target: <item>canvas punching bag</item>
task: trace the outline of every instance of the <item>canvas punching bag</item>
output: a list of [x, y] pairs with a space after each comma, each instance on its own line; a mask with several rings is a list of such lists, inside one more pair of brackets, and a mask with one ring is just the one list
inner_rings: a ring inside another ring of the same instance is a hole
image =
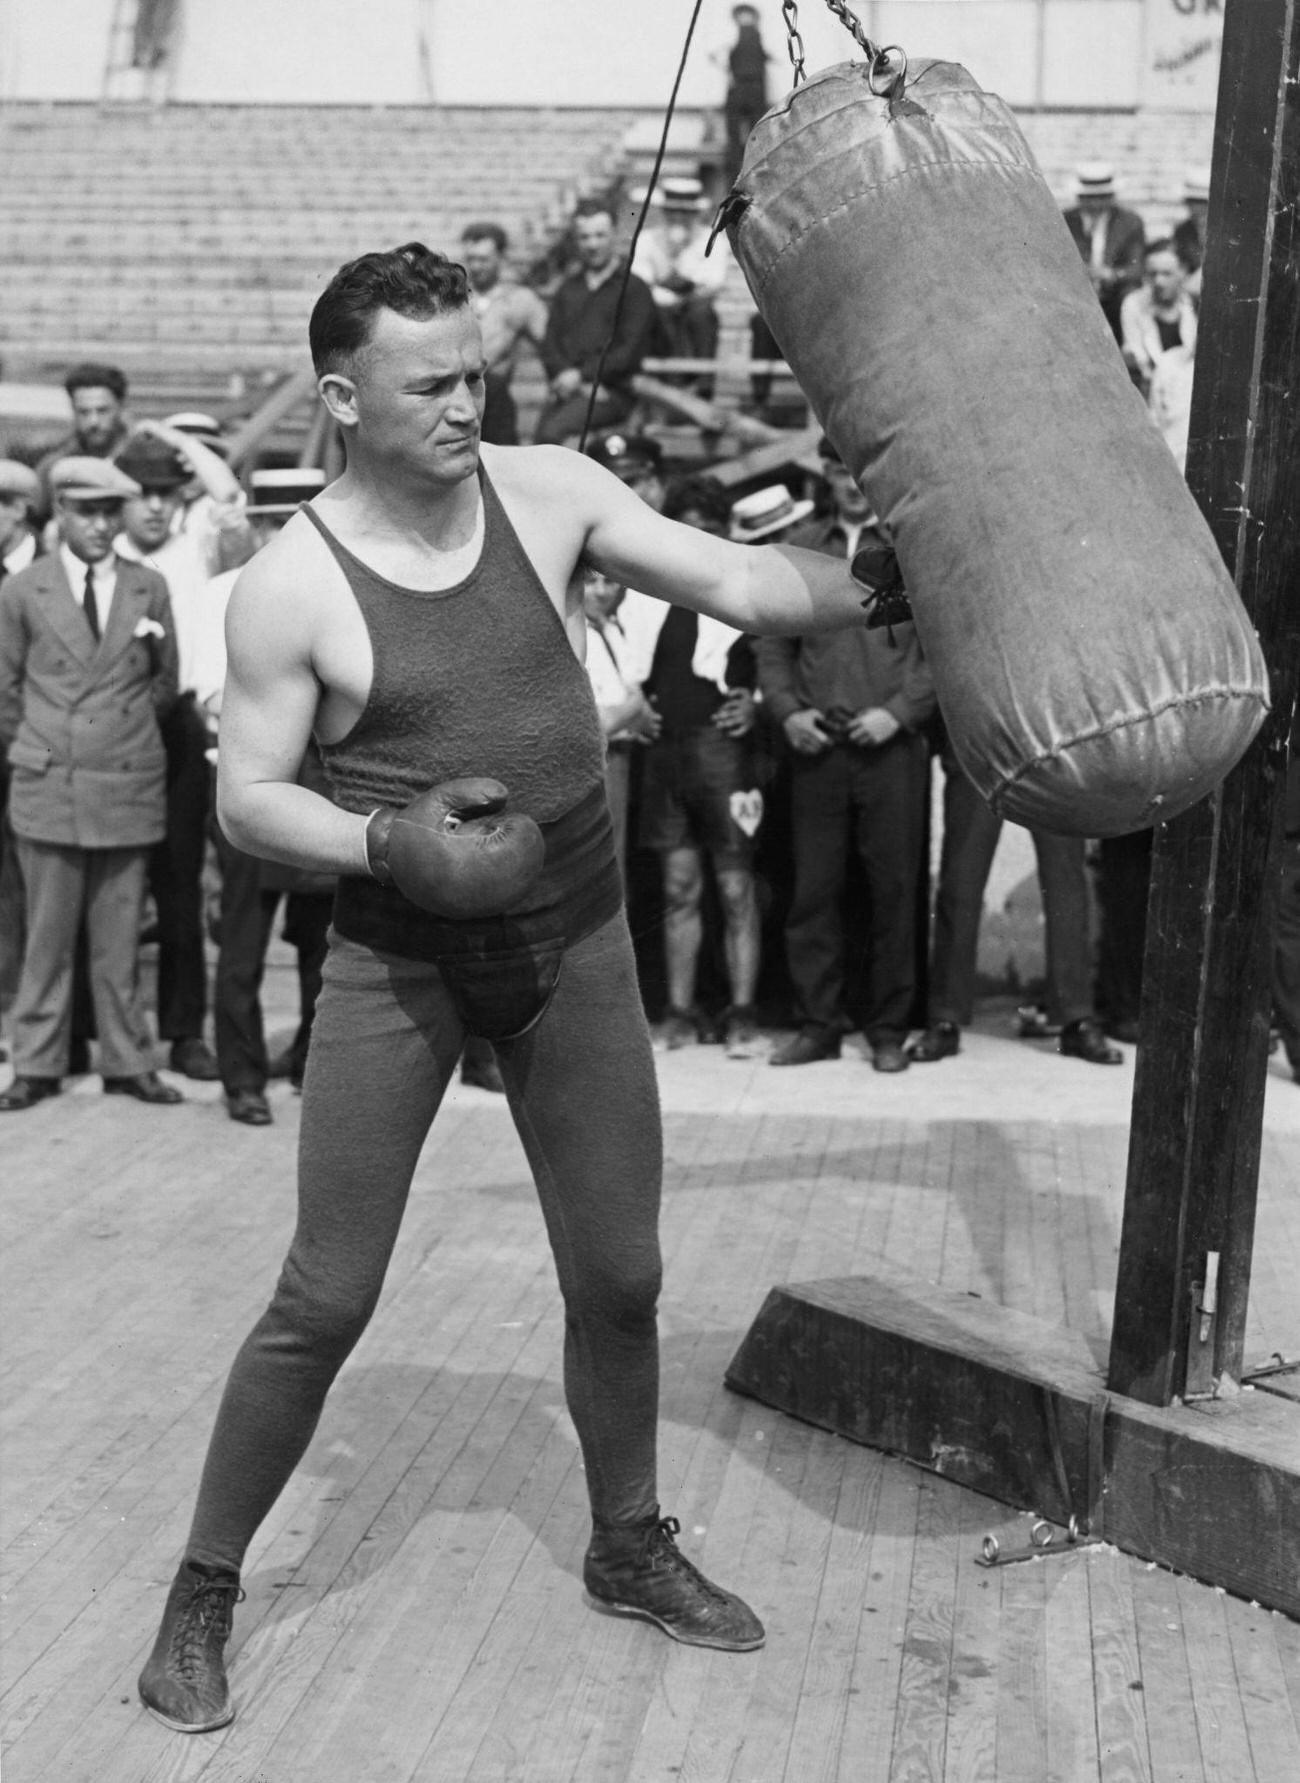
[[1267, 675], [1257, 639], [1201, 513], [1129, 378], [1070, 235], [1009, 109], [954, 63], [920, 63], [892, 99], [873, 93], [867, 62], [836, 65], [799, 86], [755, 126], [723, 217], [755, 300], [825, 431], [870, 498], [897, 556], [953, 745], [965, 770], [998, 813], [1031, 827], [1099, 837], [1132, 831], [1177, 814], [1213, 788], [1242, 755], [1267, 712]]

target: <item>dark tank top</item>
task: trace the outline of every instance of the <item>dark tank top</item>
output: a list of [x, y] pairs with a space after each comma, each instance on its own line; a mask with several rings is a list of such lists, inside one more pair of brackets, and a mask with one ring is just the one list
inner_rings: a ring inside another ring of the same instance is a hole
[[370, 878], [347, 876], [340, 880], [334, 922], [341, 935], [382, 950], [429, 961], [490, 948], [579, 939], [615, 914], [622, 899], [605, 791], [603, 737], [588, 677], [485, 472], [480, 469], [485, 534], [478, 563], [459, 584], [433, 592], [406, 589], [379, 575], [337, 540], [311, 506], [301, 509], [322, 536], [346, 578], [369, 633], [374, 667], [367, 705], [345, 738], [319, 749], [333, 800], [344, 809], [365, 815], [381, 804], [402, 805], [435, 784], [468, 775], [497, 778], [508, 788], [511, 807], [538, 821], [547, 846], [540, 880], [506, 917], [462, 924], [433, 917]]

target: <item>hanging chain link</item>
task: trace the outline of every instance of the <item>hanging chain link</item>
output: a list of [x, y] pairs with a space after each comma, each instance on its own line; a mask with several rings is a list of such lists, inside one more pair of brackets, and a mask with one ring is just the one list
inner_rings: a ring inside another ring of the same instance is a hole
[[[901, 90], [906, 78], [907, 58], [901, 50], [894, 46], [881, 50], [869, 40], [861, 23], [844, 0], [823, 0], [826, 7], [841, 23], [854, 39], [871, 65], [869, 78], [872, 91], [881, 97], [892, 97]], [[787, 49], [793, 72], [793, 84], [797, 86], [805, 79], [805, 50], [798, 22], [797, 0], [782, 0], [782, 13], [787, 35]]]
[[787, 34], [787, 49], [793, 72], [793, 84], [797, 86], [804, 79], [805, 63], [805, 51], [798, 25], [798, 8], [795, 0], [782, 0], [782, 12]]

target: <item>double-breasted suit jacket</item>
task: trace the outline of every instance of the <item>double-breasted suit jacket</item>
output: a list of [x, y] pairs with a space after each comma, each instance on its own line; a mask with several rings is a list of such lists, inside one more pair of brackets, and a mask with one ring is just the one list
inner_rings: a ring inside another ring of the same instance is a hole
[[163, 837], [165, 821], [165, 757], [157, 720], [175, 700], [177, 688], [176, 639], [166, 582], [155, 570], [117, 559], [115, 593], [101, 639], [95, 640], [56, 552], [6, 580], [0, 590], [0, 737], [7, 745], [11, 772], [10, 817], [15, 834], [29, 841], [87, 849], [148, 847]]

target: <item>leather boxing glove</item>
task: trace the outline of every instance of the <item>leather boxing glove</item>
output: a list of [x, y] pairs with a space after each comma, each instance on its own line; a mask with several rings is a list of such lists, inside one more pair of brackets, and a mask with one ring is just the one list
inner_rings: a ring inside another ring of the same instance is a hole
[[402, 808], [379, 807], [368, 821], [365, 835], [367, 864], [378, 883], [396, 887], [410, 902], [439, 917], [459, 920], [499, 915], [519, 901], [541, 873], [546, 849], [540, 828], [529, 816], [506, 812], [507, 790], [500, 782], [485, 778], [464, 778], [433, 787]]

